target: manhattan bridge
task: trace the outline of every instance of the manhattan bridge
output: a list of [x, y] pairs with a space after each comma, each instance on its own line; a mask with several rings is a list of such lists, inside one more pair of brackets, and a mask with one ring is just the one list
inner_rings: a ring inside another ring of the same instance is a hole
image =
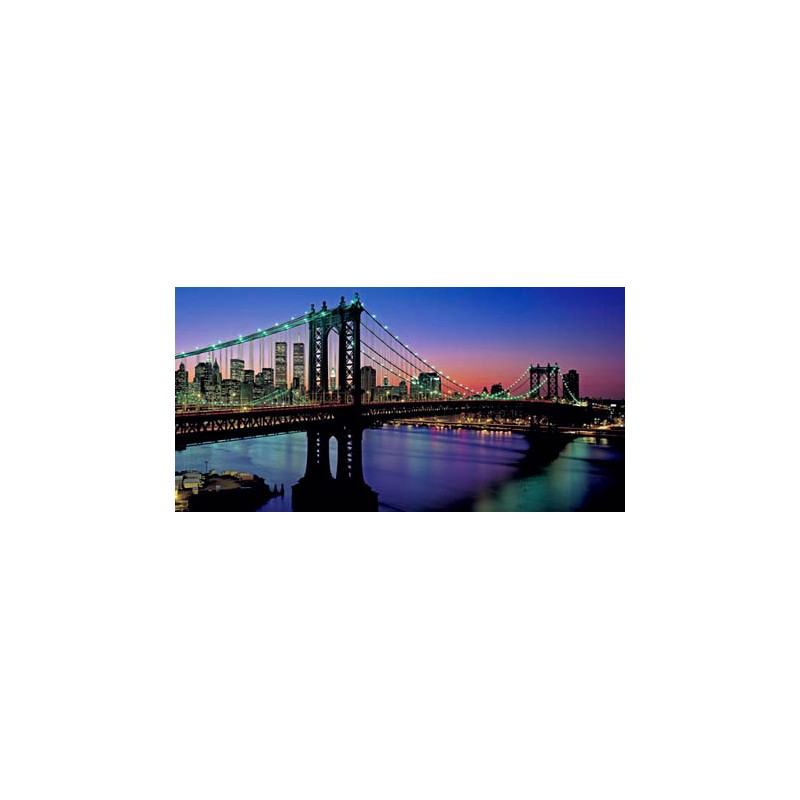
[[[541, 425], [578, 425], [590, 421], [593, 411], [582, 405], [565, 376], [559, 398], [559, 365], [528, 365], [507, 388], [493, 387], [493, 393], [476, 391], [414, 351], [363, 306], [357, 292], [353, 299], [328, 308], [326, 301], [300, 315], [249, 334], [176, 355], [175, 449], [195, 444], [305, 430], [308, 438], [306, 473], [293, 489], [293, 505], [298, 509], [321, 506], [336, 510], [377, 508], [377, 496], [364, 482], [361, 463], [362, 430], [389, 420], [471, 414], [484, 415], [503, 414], [529, 418], [532, 429]], [[329, 465], [329, 441], [335, 436], [338, 452], [335, 479]], [[383, 374], [382, 385], [376, 383], [376, 375]], [[189, 383], [189, 371], [193, 369], [194, 379]]]

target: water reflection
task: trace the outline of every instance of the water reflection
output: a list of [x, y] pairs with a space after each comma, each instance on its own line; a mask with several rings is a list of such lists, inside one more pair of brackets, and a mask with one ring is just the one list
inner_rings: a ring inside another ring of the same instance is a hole
[[[363, 473], [365, 481], [378, 493], [379, 511], [475, 510], [482, 511], [624, 510], [624, 443], [607, 438], [581, 437], [567, 444], [553, 462], [541, 467], [527, 467], [528, 441], [518, 433], [403, 426], [391, 426], [363, 431]], [[209, 469], [232, 469], [256, 473], [271, 484], [286, 485], [287, 496], [270, 500], [261, 510], [275, 512], [292, 510], [289, 489], [305, 474], [307, 457], [307, 434], [295, 433], [253, 439], [192, 446], [176, 454], [176, 469], [203, 469], [207, 460]], [[330, 438], [330, 462], [335, 472], [338, 454], [336, 438]]]

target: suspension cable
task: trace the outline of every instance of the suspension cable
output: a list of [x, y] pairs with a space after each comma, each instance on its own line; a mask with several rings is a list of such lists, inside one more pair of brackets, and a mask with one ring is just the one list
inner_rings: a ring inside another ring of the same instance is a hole
[[388, 326], [382, 323], [378, 320], [376, 315], [371, 313], [365, 309], [375, 322], [383, 327], [385, 331], [397, 341], [397, 343], [427, 366], [436, 372], [440, 377], [444, 377], [448, 382], [470, 393], [477, 394], [475, 390], [463, 384], [447, 375], [443, 375], [437, 368], [417, 353], [413, 351], [411, 347], [405, 343], [396, 335], [389, 331]]

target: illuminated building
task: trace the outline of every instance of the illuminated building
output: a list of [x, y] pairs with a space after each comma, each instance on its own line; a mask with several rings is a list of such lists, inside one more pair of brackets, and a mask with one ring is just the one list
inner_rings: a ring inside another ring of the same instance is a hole
[[196, 366], [194, 376], [194, 383], [200, 384], [209, 377], [210, 371], [210, 365], [206, 362], [199, 362]]
[[223, 379], [221, 383], [221, 400], [224, 405], [235, 405], [240, 403], [241, 397], [241, 382], [234, 379]]
[[441, 377], [436, 373], [431, 372], [429, 373], [419, 373], [419, 392], [422, 397], [429, 398], [441, 395]]
[[283, 390], [287, 389], [287, 343], [284, 341], [275, 342], [275, 384], [276, 388]]
[[244, 360], [235, 358], [230, 360], [230, 379], [241, 383], [243, 381], [244, 365]]
[[305, 371], [304, 344], [300, 342], [293, 343], [292, 364], [292, 387], [301, 391], [305, 391]]
[[188, 389], [188, 374], [184, 363], [181, 363], [175, 373], [175, 393], [184, 392]]
[[361, 386], [364, 392], [364, 397], [368, 399], [372, 399], [374, 390], [376, 386], [376, 371], [374, 367], [369, 366], [365, 366], [360, 369], [361, 379]]
[[264, 367], [261, 372], [262, 380], [262, 384], [264, 389], [274, 389], [274, 372], [273, 368]]

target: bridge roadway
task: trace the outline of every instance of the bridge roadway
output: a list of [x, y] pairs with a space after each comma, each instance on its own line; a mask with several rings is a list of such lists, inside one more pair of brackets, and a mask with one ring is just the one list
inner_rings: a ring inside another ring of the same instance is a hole
[[547, 417], [548, 421], [560, 424], [578, 424], [590, 421], [592, 410], [584, 407], [544, 400], [501, 400], [464, 399], [460, 400], [442, 400], [367, 403], [357, 406], [350, 404], [307, 405], [196, 411], [175, 411], [175, 448], [180, 450], [191, 444], [239, 439], [282, 433], [359, 425], [365, 428], [376, 422], [412, 417], [448, 416], [466, 412], [481, 414], [501, 414], [514, 413], [537, 418]]

